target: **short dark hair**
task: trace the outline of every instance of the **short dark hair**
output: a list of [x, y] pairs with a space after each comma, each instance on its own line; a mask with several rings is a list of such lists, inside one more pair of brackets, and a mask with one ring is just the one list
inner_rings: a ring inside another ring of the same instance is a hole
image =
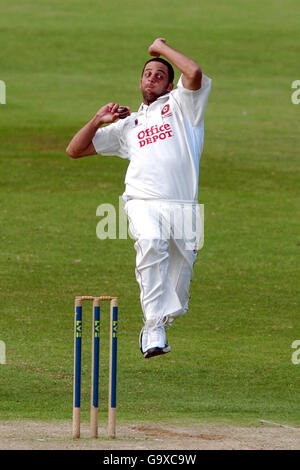
[[147, 61], [144, 66], [142, 71], [142, 75], [143, 75], [146, 65], [151, 62], [156, 61], [161, 63], [168, 67], [168, 75], [169, 83], [173, 83], [174, 79], [174, 70], [172, 66], [169, 62], [164, 59], [159, 57], [155, 57]]

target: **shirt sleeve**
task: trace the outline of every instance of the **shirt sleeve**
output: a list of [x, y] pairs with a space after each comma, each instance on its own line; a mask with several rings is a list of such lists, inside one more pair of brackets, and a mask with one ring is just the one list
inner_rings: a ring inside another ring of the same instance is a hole
[[177, 87], [174, 93], [176, 93], [175, 99], [178, 100], [184, 116], [188, 118], [193, 126], [196, 127], [200, 125], [204, 118], [207, 102], [210, 93], [212, 80], [208, 77], [202, 73], [202, 79], [201, 88], [198, 90], [192, 90], [185, 88], [182, 83], [182, 74], [178, 82]]
[[94, 146], [97, 153], [106, 156], [118, 156], [122, 158], [126, 158], [130, 159], [127, 148], [126, 142], [122, 131], [123, 129], [123, 121], [118, 121], [118, 122], [99, 128], [96, 132], [92, 140]]

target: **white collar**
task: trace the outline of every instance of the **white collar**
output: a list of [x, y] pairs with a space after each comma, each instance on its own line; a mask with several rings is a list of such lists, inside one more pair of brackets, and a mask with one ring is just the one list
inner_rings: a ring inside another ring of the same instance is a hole
[[164, 100], [168, 98], [170, 94], [170, 92], [167, 93], [157, 98], [154, 102], [149, 105], [144, 104], [146, 103], [141, 103], [140, 108], [139, 106], [138, 112], [139, 112], [143, 111], [147, 109], [152, 105], [153, 105], [159, 101], [160, 101]]

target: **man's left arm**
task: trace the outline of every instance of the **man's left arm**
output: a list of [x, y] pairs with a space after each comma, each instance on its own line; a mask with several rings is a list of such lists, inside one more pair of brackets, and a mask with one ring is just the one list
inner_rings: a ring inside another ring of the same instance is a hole
[[155, 57], [163, 56], [173, 64], [177, 68], [182, 72], [182, 83], [185, 88], [192, 90], [197, 90], [201, 88], [202, 78], [202, 72], [199, 66], [191, 59], [185, 55], [177, 51], [171, 47], [166, 44], [166, 40], [163, 38], [157, 38], [151, 45], [149, 48], [149, 54]]

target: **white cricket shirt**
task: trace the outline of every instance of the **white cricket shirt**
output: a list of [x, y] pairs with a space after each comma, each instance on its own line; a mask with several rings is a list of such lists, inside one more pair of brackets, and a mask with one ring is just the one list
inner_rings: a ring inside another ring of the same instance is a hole
[[130, 160], [125, 179], [125, 186], [124, 199], [137, 198], [148, 199], [158, 198], [179, 201], [198, 201], [199, 164], [204, 142], [204, 117], [207, 101], [211, 87], [211, 79], [202, 74], [202, 87], [196, 91], [183, 88], [181, 76], [176, 89], [160, 97], [154, 102], [148, 106], [143, 103], [137, 112], [133, 113], [127, 118], [98, 129], [92, 141], [97, 153], [104, 155], [114, 155]]

